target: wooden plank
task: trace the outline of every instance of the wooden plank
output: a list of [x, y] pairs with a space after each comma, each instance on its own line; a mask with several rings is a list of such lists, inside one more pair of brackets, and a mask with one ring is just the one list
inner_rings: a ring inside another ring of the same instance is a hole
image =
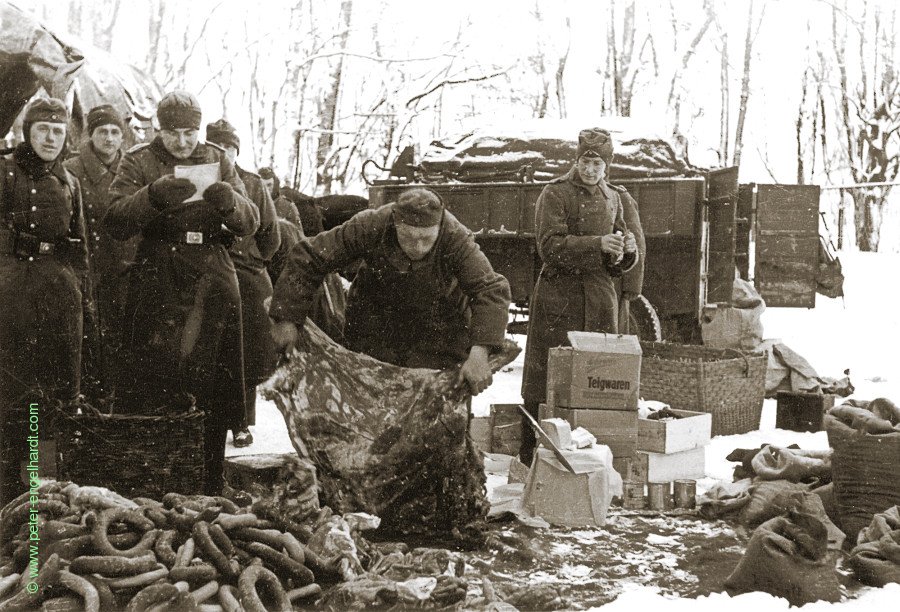
[[554, 410], [554, 416], [562, 418], [569, 422], [573, 429], [580, 427], [584, 427], [597, 438], [598, 444], [609, 446], [612, 453], [615, 457], [633, 455], [637, 448], [638, 426], [637, 411], [592, 410], [588, 409], [571, 409], [561, 408], [557, 406]]
[[675, 453], [705, 446], [711, 438], [712, 415], [708, 413], [678, 410], [672, 411], [684, 418], [666, 421], [639, 419], [638, 424], [638, 450], [660, 453]]
[[757, 185], [757, 236], [755, 285], [768, 306], [775, 307], [814, 307], [818, 256], [818, 223], [819, 187], [807, 185]]

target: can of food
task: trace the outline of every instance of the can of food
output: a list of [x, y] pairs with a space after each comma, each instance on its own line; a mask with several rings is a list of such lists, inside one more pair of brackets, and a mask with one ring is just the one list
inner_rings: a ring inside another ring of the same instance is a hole
[[674, 502], [676, 508], [685, 509], [691, 509], [695, 508], [696, 502], [696, 480], [684, 479], [686, 480], [678, 480], [674, 481]]
[[646, 497], [644, 491], [644, 482], [633, 482], [625, 481], [623, 484], [623, 507], [627, 509], [645, 509], [647, 504]]
[[671, 482], [650, 482], [648, 485], [648, 492], [649, 506], [651, 510], [655, 510], [662, 511], [672, 508], [671, 495]]

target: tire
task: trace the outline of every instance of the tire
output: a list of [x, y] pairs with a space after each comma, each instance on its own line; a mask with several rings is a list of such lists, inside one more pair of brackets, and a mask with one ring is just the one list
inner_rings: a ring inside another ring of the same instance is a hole
[[662, 341], [663, 337], [661, 322], [652, 304], [642, 295], [629, 302], [629, 333], [636, 335], [642, 340], [649, 341]]

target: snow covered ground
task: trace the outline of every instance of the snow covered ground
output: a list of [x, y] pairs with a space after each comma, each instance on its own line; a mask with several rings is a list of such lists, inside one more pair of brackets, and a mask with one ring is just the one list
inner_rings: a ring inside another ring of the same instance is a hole
[[[762, 317], [766, 337], [779, 339], [807, 359], [820, 375], [839, 377], [846, 368], [856, 389], [852, 397], [862, 399], [883, 397], [900, 400], [900, 365], [895, 354], [900, 348], [900, 313], [897, 308], [900, 288], [896, 280], [900, 273], [900, 254], [840, 253], [846, 279], [844, 300], [818, 296], [816, 309], [769, 308]], [[766, 400], [759, 430], [743, 435], [714, 438], [707, 448], [706, 463], [707, 479], [698, 484], [703, 489], [717, 479], [730, 480], [733, 466], [723, 458], [733, 449], [757, 447], [764, 442], [785, 445], [796, 442], [804, 449], [823, 449], [829, 447], [825, 433], [803, 434], [775, 429], [775, 400]], [[637, 587], [624, 593], [603, 609], [620, 610], [652, 609], [662, 604], [668, 610], [721, 610], [724, 606], [734, 610], [755, 609], [776, 610], [787, 609], [787, 602], [759, 592], [731, 598], [721, 593], [695, 599], [674, 600], [665, 598], [651, 587]], [[235, 449], [229, 440], [226, 455], [291, 452], [292, 448], [283, 419], [274, 404], [259, 398], [257, 406], [257, 424], [251, 428], [255, 441], [250, 447]], [[488, 416], [491, 403], [516, 403], [521, 401], [520, 388], [524, 351], [505, 371], [496, 374], [491, 387], [473, 400], [474, 416]], [[900, 597], [900, 584], [882, 588], [866, 590], [859, 599], [833, 605], [843, 610], [894, 610]], [[821, 610], [833, 604], [810, 604], [802, 610]], [[514, 336], [524, 348], [525, 336]]]

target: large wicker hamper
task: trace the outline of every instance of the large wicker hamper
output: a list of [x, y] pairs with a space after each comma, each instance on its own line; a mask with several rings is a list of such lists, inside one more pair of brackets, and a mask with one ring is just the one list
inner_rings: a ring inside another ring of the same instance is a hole
[[758, 429], [765, 395], [766, 354], [758, 352], [742, 352], [731, 349], [717, 349], [701, 346], [641, 341], [642, 352], [640, 388], [643, 399], [663, 401], [675, 409], [706, 412], [712, 414], [712, 436], [740, 434]]
[[57, 446], [57, 469], [60, 478], [86, 485], [104, 486], [128, 497], [140, 496], [160, 499], [166, 493], [198, 494], [204, 491], [204, 412], [195, 409], [181, 413], [149, 416], [135, 415], [80, 414], [61, 418], [58, 423]]

